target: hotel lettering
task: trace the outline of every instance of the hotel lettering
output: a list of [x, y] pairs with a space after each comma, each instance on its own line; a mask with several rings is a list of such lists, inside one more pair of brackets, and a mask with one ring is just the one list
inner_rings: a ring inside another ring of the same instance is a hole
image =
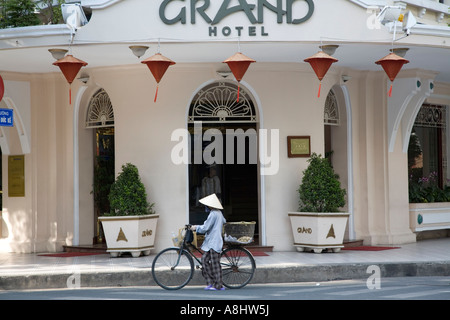
[[[210, 25], [206, 31], [208, 36], [213, 37], [222, 35], [226, 37], [231, 36], [269, 36], [269, 30], [263, 25], [265, 16], [275, 20], [279, 24], [287, 24], [298, 25], [310, 19], [314, 12], [314, 4], [313, 0], [256, 0], [252, 1], [246, 0], [237, 0], [237, 4], [233, 5], [230, 0], [223, 0], [219, 8], [211, 8], [211, 0], [163, 0], [159, 9], [159, 15], [162, 22], [168, 25], [173, 25], [178, 23], [185, 24], [189, 23], [195, 25], [200, 19]], [[218, 26], [224, 19], [237, 13], [243, 13], [248, 21], [247, 25], [233, 25]]]

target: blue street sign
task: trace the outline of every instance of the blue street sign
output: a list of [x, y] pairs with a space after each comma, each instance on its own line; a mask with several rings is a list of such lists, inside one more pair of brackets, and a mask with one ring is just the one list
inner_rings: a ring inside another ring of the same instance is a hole
[[6, 109], [0, 108], [0, 126], [5, 126], [12, 127], [14, 126], [13, 115], [13, 110], [11, 109]]

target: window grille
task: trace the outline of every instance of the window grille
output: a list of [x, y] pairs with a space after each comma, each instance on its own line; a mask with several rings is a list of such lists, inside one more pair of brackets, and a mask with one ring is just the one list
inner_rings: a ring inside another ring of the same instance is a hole
[[416, 117], [414, 125], [416, 126], [425, 127], [442, 128], [446, 128], [446, 106], [427, 104], [423, 104], [420, 109]]
[[198, 92], [192, 101], [187, 122], [201, 121], [207, 123], [233, 122], [237, 123], [242, 122], [256, 122], [257, 120], [255, 107], [249, 93], [241, 86], [239, 89], [239, 103], [237, 99], [238, 88], [237, 84], [230, 82], [216, 82], [206, 86]]
[[324, 124], [327, 125], [334, 125], [338, 126], [340, 124], [340, 120], [339, 111], [337, 100], [335, 93], [331, 90], [330, 91], [327, 96], [325, 103], [324, 114]]
[[88, 108], [86, 118], [86, 128], [114, 127], [114, 114], [112, 105], [109, 97], [105, 90], [101, 89], [95, 93], [90, 102]]

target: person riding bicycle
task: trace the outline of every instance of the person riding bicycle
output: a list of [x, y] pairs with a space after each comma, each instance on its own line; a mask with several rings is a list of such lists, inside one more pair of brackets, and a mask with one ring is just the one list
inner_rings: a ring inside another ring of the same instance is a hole
[[224, 290], [222, 279], [222, 271], [220, 263], [220, 255], [223, 246], [222, 229], [226, 221], [221, 211], [223, 208], [219, 200], [215, 194], [212, 194], [199, 200], [199, 202], [210, 208], [210, 212], [206, 220], [203, 225], [193, 225], [190, 229], [199, 233], [205, 233], [205, 238], [201, 248], [204, 253], [202, 257], [202, 266], [203, 264], [202, 274], [208, 284], [205, 290]]

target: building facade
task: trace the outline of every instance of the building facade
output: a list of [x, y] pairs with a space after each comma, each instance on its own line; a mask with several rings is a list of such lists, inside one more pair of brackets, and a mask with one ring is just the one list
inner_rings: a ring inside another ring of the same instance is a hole
[[[450, 34], [448, 1], [267, 0], [227, 1], [161, 0], [82, 0], [78, 11], [72, 8], [65, 24], [0, 30], [0, 72], [6, 90], [0, 107], [14, 110], [14, 127], [0, 127], [0, 143], [2, 154], [2, 191], [1, 250], [16, 252], [61, 251], [63, 245], [91, 244], [98, 235], [97, 217], [104, 209], [95, 204], [93, 192], [95, 165], [112, 165], [115, 176], [128, 161], [138, 167], [149, 197], [159, 215], [155, 250], [171, 245], [171, 234], [186, 223], [200, 223], [207, 215], [198, 204], [198, 197], [213, 191], [220, 195], [227, 221], [257, 221], [257, 242], [280, 251], [295, 250], [288, 214], [298, 208], [298, 188], [309, 157], [289, 157], [288, 137], [302, 137], [310, 141], [309, 152], [331, 155], [331, 161], [347, 193], [345, 211], [350, 212], [346, 239], [362, 239], [367, 244], [402, 244], [416, 241], [416, 216], [410, 212], [409, 193], [411, 168], [420, 168], [423, 176], [438, 172], [441, 190], [450, 176], [446, 163], [450, 94]], [[87, 63], [70, 86], [56, 65], [48, 49], [62, 49]], [[376, 61], [398, 48], [408, 48], [405, 57], [409, 61], [395, 79], [389, 96], [391, 81]], [[305, 59], [331, 45], [338, 49], [331, 55], [337, 59], [319, 85], [319, 79]], [[148, 68], [140, 62], [158, 52], [176, 62], [167, 70], [158, 86]], [[239, 84], [223, 61], [239, 51], [255, 60]], [[379, 12], [387, 6], [397, 7], [413, 25], [380, 19]], [[429, 114], [439, 113], [438, 119], [427, 125], [418, 123], [417, 116], [426, 112], [423, 105], [430, 106]], [[412, 134], [420, 140], [423, 147], [414, 158], [408, 157]], [[434, 229], [450, 228], [450, 215], [443, 211]], [[129, 46], [149, 47], [140, 58], [133, 54]]]

